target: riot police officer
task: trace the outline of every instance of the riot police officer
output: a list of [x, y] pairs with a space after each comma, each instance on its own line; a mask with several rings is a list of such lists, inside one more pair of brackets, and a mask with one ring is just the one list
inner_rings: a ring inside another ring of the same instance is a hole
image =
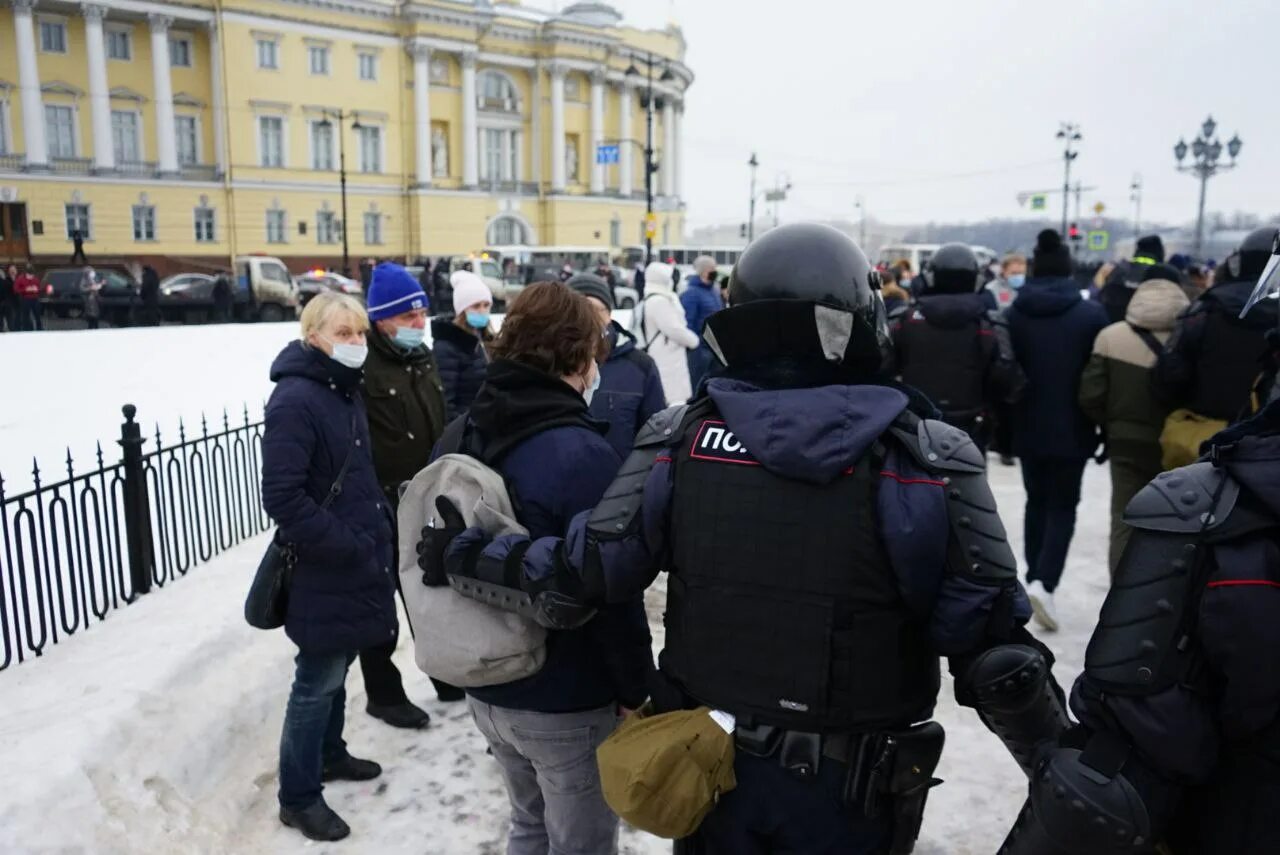
[[1207, 418], [1231, 422], [1237, 418], [1245, 408], [1268, 349], [1266, 334], [1277, 326], [1277, 304], [1273, 299], [1257, 303], [1246, 313], [1243, 309], [1271, 257], [1276, 231], [1275, 226], [1260, 228], [1248, 234], [1235, 254], [1227, 261], [1229, 281], [1212, 287], [1199, 297], [1181, 317], [1154, 370], [1153, 389], [1173, 408], [1185, 408]]
[[1037, 738], [1065, 725], [1065, 711], [1049, 669], [1053, 657], [1022, 628], [1031, 613], [986, 477], [983, 456], [963, 431], [914, 413], [906, 392], [878, 382], [889, 338], [878, 278], [855, 243], [829, 226], [798, 223], [773, 230], [746, 249], [731, 275], [731, 308], [710, 318], [705, 336], [718, 364], [699, 398], [652, 417], [601, 504], [573, 520], [565, 539], [506, 536], [493, 540], [479, 529], [424, 541], [424, 567], [441, 565], [458, 587], [486, 602], [507, 604], [553, 626], [583, 606], [632, 598], [667, 570], [666, 642], [651, 695], [658, 712], [705, 706], [731, 713], [736, 721], [735, 789], [722, 795], [684, 851], [746, 855], [769, 852], [870, 853], [911, 851], [942, 744], [941, 727], [930, 721], [939, 688], [939, 656], [948, 656], [961, 703], [974, 707], [1028, 770]]
[[957, 242], [940, 247], [931, 259], [924, 293], [913, 308], [894, 321], [892, 328], [893, 347], [890, 371], [905, 383], [923, 392], [941, 411], [945, 421], [967, 432], [980, 451], [985, 451], [991, 435], [994, 409], [1017, 402], [1026, 386], [1026, 378], [1013, 355], [1007, 328], [978, 290], [981, 285], [980, 262], [969, 246]]

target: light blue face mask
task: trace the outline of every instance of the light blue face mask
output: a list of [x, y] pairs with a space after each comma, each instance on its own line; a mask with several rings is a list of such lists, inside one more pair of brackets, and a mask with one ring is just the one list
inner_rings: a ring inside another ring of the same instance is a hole
[[489, 323], [490, 317], [489, 313], [468, 311], [466, 314], [466, 320], [468, 325], [477, 329], [483, 329], [487, 327]]
[[601, 382], [601, 376], [599, 370], [597, 370], [593, 384], [583, 392], [583, 397], [588, 407], [591, 405], [595, 392], [600, 388]]
[[1026, 276], [1025, 274], [1012, 274], [1007, 277], [1007, 281], [1011, 289], [1018, 290], [1025, 284]]
[[405, 327], [401, 326], [396, 328], [393, 338], [394, 343], [405, 350], [412, 350], [422, 345], [425, 339], [425, 328]]

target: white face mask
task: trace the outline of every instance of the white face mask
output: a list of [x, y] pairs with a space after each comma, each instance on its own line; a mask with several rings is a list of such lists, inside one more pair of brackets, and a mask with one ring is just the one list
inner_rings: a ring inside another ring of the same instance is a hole
[[361, 369], [366, 360], [368, 353], [367, 345], [361, 345], [336, 343], [326, 338], [324, 340], [330, 344], [333, 350], [331, 358], [344, 366], [354, 369]]

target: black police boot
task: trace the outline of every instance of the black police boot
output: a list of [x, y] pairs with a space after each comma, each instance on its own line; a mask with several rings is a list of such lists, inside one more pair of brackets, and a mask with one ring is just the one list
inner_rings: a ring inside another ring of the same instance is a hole
[[350, 835], [350, 828], [321, 798], [307, 808], [300, 810], [291, 810], [282, 806], [279, 815], [280, 820], [285, 826], [297, 829], [309, 839], [319, 841], [338, 841]]
[[399, 704], [391, 705], [379, 705], [371, 703], [367, 705], [367, 712], [372, 716], [379, 719], [392, 726], [407, 729], [421, 729], [427, 727], [430, 721], [430, 715], [407, 700]]
[[343, 780], [352, 781], [363, 781], [375, 779], [381, 775], [382, 769], [378, 763], [367, 760], [355, 758], [349, 754], [345, 754], [341, 757], [325, 763], [322, 776], [324, 782]]

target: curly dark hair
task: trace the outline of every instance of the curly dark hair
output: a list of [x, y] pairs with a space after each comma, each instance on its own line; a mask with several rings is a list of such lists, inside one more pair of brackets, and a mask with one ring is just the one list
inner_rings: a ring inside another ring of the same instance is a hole
[[586, 297], [558, 282], [542, 281], [528, 286], [514, 299], [508, 308], [498, 337], [492, 348], [493, 358], [513, 360], [558, 377], [578, 373], [591, 360], [600, 360], [607, 356], [607, 346], [598, 318]]

